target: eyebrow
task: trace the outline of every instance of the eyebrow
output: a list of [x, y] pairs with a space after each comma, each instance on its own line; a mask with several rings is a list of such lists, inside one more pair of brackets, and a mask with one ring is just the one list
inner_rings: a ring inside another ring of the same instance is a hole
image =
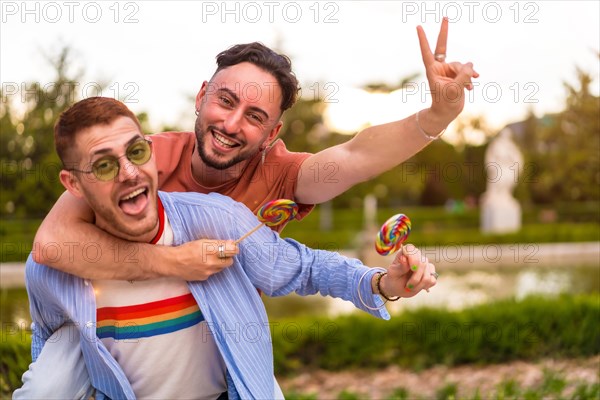
[[[90, 156], [90, 158], [94, 158], [96, 155], [107, 154], [112, 152], [114, 150], [111, 148], [102, 148], [93, 152]], [[143, 138], [145, 137], [136, 135], [137, 136], [132, 137], [126, 144], [125, 148], [129, 147], [129, 146], [135, 142], [140, 140], [141, 139], [145, 139]]]
[[[232, 97], [236, 103], [240, 103], [240, 100], [236, 93], [235, 93], [231, 90], [228, 88], [220, 88], [216, 91], [218, 92], [224, 92], [226, 93]], [[250, 110], [261, 114], [268, 120], [270, 119], [269, 114], [261, 108], [259, 107], [254, 106], [250, 106], [249, 108]]]

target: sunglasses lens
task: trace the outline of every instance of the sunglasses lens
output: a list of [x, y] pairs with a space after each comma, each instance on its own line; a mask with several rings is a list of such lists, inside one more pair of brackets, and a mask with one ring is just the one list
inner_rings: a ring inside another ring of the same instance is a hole
[[[92, 169], [93, 173], [99, 180], [106, 181], [113, 179], [118, 175], [120, 169], [119, 160], [120, 159], [110, 156], [99, 159], [93, 164]], [[143, 165], [150, 160], [152, 153], [150, 142], [146, 140], [139, 140], [128, 147], [126, 151], [126, 157], [132, 164], [139, 165]]]
[[119, 169], [118, 160], [113, 158], [102, 158], [94, 163], [92, 169], [95, 176], [100, 180], [107, 181], [113, 179], [118, 173]]
[[127, 149], [127, 157], [133, 164], [140, 165], [144, 164], [150, 160], [151, 156], [151, 148], [149, 143], [145, 140], [141, 140], [134, 143]]

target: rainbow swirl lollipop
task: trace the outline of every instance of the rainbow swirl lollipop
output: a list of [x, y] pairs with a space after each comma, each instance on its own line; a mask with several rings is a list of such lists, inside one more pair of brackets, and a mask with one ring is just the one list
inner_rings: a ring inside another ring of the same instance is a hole
[[293, 201], [286, 199], [277, 199], [269, 202], [263, 205], [257, 212], [257, 218], [261, 223], [242, 236], [242, 237], [234, 242], [236, 244], [240, 242], [264, 225], [271, 227], [279, 225], [290, 220], [295, 217], [298, 211], [298, 205]]
[[377, 252], [382, 255], [387, 255], [396, 251], [401, 248], [402, 244], [405, 242], [409, 235], [411, 230], [411, 221], [405, 214], [396, 214], [387, 220], [382, 226], [377, 236], [375, 247]]
[[286, 199], [277, 199], [279, 200], [274, 200], [267, 203], [260, 208], [257, 213], [257, 217], [261, 222], [270, 227], [279, 225], [294, 218], [298, 211], [298, 205], [293, 201]]

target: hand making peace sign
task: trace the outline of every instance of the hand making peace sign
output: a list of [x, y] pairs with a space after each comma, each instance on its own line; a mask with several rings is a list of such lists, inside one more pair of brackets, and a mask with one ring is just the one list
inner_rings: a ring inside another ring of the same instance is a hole
[[432, 97], [432, 103], [431, 110], [445, 120], [451, 121], [459, 115], [464, 106], [464, 89], [473, 90], [472, 78], [476, 78], [480, 75], [473, 69], [473, 65], [470, 61], [464, 64], [457, 62], [445, 63], [446, 55], [448, 31], [448, 18], [444, 17], [442, 22], [435, 50], [433, 54], [422, 26], [418, 26], [417, 31], [424, 65]]

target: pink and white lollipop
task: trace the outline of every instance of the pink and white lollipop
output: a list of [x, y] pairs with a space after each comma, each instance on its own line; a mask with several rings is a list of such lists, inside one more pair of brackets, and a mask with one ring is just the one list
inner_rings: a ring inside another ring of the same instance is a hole
[[387, 255], [399, 250], [410, 234], [411, 228], [411, 221], [405, 214], [396, 214], [387, 220], [382, 226], [377, 235], [375, 246], [377, 252], [382, 255]]
[[269, 202], [263, 205], [257, 212], [257, 218], [261, 223], [245, 234], [239, 239], [234, 242], [237, 244], [264, 225], [271, 227], [280, 225], [292, 219], [297, 215], [298, 209], [298, 205], [293, 201], [286, 199], [277, 199]]

